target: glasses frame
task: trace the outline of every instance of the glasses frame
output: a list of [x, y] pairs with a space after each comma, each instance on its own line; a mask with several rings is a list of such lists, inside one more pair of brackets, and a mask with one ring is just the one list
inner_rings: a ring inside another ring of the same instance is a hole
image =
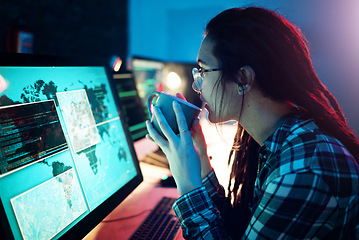
[[201, 92], [202, 90], [202, 86], [204, 75], [204, 73], [208, 72], [221, 71], [221, 69], [215, 68], [210, 69], [196, 68], [196, 67], [192, 69], [192, 73], [194, 80], [192, 86], [193, 90], [197, 92]]

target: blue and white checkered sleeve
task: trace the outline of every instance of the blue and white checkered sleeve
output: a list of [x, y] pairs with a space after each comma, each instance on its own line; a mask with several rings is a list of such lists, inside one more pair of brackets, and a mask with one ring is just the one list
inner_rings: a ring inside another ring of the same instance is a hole
[[335, 212], [338, 207], [335, 197], [331, 193], [325, 181], [319, 176], [311, 172], [303, 172], [305, 173], [288, 174], [272, 180], [265, 188], [259, 205], [255, 212], [245, 233], [245, 239], [256, 239], [260, 238], [271, 239], [279, 239], [283, 238], [288, 239], [311, 239], [316, 238], [321, 239], [325, 239], [328, 232], [332, 232], [337, 216]]
[[211, 198], [216, 194], [219, 193], [222, 195], [224, 195], [224, 190], [222, 186], [220, 184], [218, 180], [214, 171], [212, 170], [202, 181], [202, 182], [206, 189], [208, 193]]
[[194, 190], [186, 194], [181, 197], [174, 203], [173, 208], [178, 218], [182, 228], [184, 238], [197, 239], [227, 239], [228, 237], [226, 232], [224, 231], [223, 222], [219, 212], [212, 202], [204, 186]]

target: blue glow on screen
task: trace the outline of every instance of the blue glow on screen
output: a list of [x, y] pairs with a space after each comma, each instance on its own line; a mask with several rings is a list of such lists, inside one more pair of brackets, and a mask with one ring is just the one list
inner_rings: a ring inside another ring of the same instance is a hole
[[[79, 221], [137, 175], [137, 173], [123, 128], [105, 71], [104, 67], [0, 67], [0, 74], [8, 84], [7, 88], [0, 93], [0, 108], [11, 111], [10, 105], [17, 105], [22, 106], [26, 103], [41, 102], [53, 99], [68, 147], [66, 150], [21, 168], [0, 176], [0, 187], [1, 199], [12, 230], [15, 238], [29, 239], [40, 236], [46, 238], [51, 237], [58, 238], [64, 232]], [[74, 148], [77, 140], [82, 142], [81, 148]], [[49, 195], [49, 188], [53, 188], [55, 192]], [[53, 203], [55, 195], [59, 199], [57, 203]], [[0, 160], [6, 163], [6, 158], [0, 156]], [[36, 220], [36, 216], [47, 216]], [[37, 226], [30, 224], [35, 221]], [[60, 211], [54, 208], [64, 208]], [[40, 227], [46, 225], [46, 230]], [[67, 109], [73, 107], [72, 112]], [[22, 219], [28, 219], [27, 223]], [[60, 218], [61, 214], [66, 217]], [[36, 193], [38, 197], [34, 198]]]

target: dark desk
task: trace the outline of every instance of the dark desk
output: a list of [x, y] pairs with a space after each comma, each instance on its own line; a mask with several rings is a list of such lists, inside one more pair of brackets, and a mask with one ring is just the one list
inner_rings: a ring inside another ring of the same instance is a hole
[[[160, 187], [159, 184], [162, 176], [169, 174], [169, 170], [144, 163], [141, 163], [140, 166], [144, 177], [144, 181], [112, 212], [103, 220], [111, 220], [136, 215], [144, 211], [147, 211], [139, 216], [112, 222], [102, 222], [93, 229], [84, 239], [89, 240], [98, 239], [96, 240], [104, 239], [108, 240], [113, 239], [128, 239], [135, 232], [138, 227], [144, 220], [150, 212], [145, 210], [149, 210], [153, 209], [163, 196], [172, 197], [178, 197], [178, 193], [176, 188], [168, 188]], [[183, 239], [182, 234], [176, 239]]]

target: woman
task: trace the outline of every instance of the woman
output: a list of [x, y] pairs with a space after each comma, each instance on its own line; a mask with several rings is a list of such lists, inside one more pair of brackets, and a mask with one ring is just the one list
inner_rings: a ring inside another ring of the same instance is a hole
[[174, 103], [173, 107], [176, 114], [180, 134], [176, 135], [170, 129], [160, 110], [155, 107], [154, 113], [167, 139], [161, 138], [148, 121], [149, 138], [158, 144], [167, 156], [180, 196], [173, 207], [181, 223], [184, 237], [191, 239], [255, 239], [259, 238], [272, 239], [288, 238], [307, 239], [359, 239], [359, 143], [357, 137], [349, 129], [344, 116], [335, 99], [320, 81], [314, 71], [305, 39], [298, 28], [274, 12], [260, 8], [250, 7], [230, 9], [223, 12], [210, 21], [206, 28], [206, 32], [198, 54], [199, 69], [194, 69], [194, 90], [199, 92], [208, 112], [210, 122], [217, 123], [233, 120], [238, 121], [238, 127], [230, 157], [232, 168], [228, 190], [229, 194], [225, 195], [210, 165], [206, 151], [205, 141], [198, 121], [194, 122], [192, 132], [188, 131], [183, 114], [178, 104]]

